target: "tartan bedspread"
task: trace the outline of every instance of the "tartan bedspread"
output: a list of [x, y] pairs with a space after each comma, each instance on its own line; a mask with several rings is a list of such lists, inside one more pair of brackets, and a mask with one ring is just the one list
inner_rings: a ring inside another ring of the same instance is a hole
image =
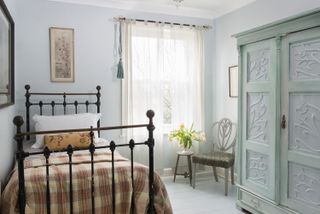
[[[26, 214], [39, 214], [46, 213], [46, 170], [44, 156], [37, 159], [25, 159], [25, 178], [26, 200]], [[87, 214], [91, 213], [91, 173], [90, 154], [79, 153], [75, 152], [72, 160], [73, 213], [78, 214]], [[56, 214], [60, 214], [69, 213], [69, 174], [68, 155], [56, 156], [52, 155], [49, 160], [50, 165], [50, 177], [49, 175], [50, 187], [51, 213]], [[112, 213], [112, 185], [111, 162], [111, 153], [103, 152], [105, 153], [95, 153], [94, 158], [95, 209], [95, 213], [100, 214]], [[130, 161], [119, 155], [115, 155], [115, 171], [116, 213], [123, 214], [130, 213], [132, 192]], [[134, 194], [135, 214], [146, 213], [148, 205], [149, 198], [148, 194], [149, 190], [148, 183], [148, 167], [134, 162]], [[2, 196], [2, 204], [1, 209], [3, 214], [10, 214], [19, 213], [18, 206], [18, 171], [16, 166]], [[156, 172], [154, 176], [155, 200], [156, 213], [172, 213], [172, 209], [166, 189], [158, 174]]]

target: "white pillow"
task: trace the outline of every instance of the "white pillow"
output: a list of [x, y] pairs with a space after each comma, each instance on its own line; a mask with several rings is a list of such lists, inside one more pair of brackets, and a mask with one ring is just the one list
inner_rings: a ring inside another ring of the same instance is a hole
[[[58, 130], [73, 129], [90, 128], [92, 125], [95, 129], [97, 126], [97, 122], [100, 118], [102, 114], [87, 113], [84, 113], [80, 114], [65, 115], [51, 116], [46, 116], [34, 115], [33, 118], [32, 118], [35, 124], [35, 131], [41, 131]], [[35, 144], [32, 145], [32, 148], [36, 149], [43, 148], [44, 144], [43, 141], [44, 135], [36, 135], [36, 140]], [[95, 130], [95, 134], [94, 132], [96, 139], [98, 136], [98, 134]]]
[[110, 143], [111, 142], [103, 138], [97, 138], [96, 136], [95, 141], [95, 146], [109, 146]]

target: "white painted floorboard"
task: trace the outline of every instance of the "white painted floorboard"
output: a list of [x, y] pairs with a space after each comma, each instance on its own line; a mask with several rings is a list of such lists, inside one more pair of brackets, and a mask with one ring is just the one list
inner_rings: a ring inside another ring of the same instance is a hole
[[228, 196], [224, 196], [224, 179], [220, 178], [218, 183], [214, 181], [213, 176], [211, 176], [197, 176], [196, 184], [196, 188], [194, 189], [190, 186], [189, 179], [182, 176], [177, 176], [175, 184], [173, 181], [173, 177], [163, 177], [162, 179], [166, 186], [170, 199], [174, 214], [240, 214], [244, 213], [236, 208], [236, 188], [229, 182], [229, 192]]

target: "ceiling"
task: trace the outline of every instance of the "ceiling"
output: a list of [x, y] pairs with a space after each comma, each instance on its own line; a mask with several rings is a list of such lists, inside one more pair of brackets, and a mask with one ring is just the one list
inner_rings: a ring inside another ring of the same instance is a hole
[[107, 7], [120, 9], [133, 10], [144, 12], [158, 13], [172, 15], [184, 16], [201, 18], [212, 19], [220, 16], [230, 12], [246, 5], [256, 0], [185, 0], [177, 7], [176, 3], [172, 0], [48, 0], [50, 1], [63, 2], [79, 4], [91, 5], [103, 7]]

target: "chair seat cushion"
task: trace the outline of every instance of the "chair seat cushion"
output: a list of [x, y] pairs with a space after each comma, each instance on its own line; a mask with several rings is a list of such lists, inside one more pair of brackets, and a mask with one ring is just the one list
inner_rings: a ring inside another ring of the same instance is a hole
[[234, 155], [230, 153], [220, 152], [214, 152], [210, 154], [197, 154], [192, 156], [192, 162], [195, 163], [206, 165], [219, 167], [228, 168], [234, 165]]

